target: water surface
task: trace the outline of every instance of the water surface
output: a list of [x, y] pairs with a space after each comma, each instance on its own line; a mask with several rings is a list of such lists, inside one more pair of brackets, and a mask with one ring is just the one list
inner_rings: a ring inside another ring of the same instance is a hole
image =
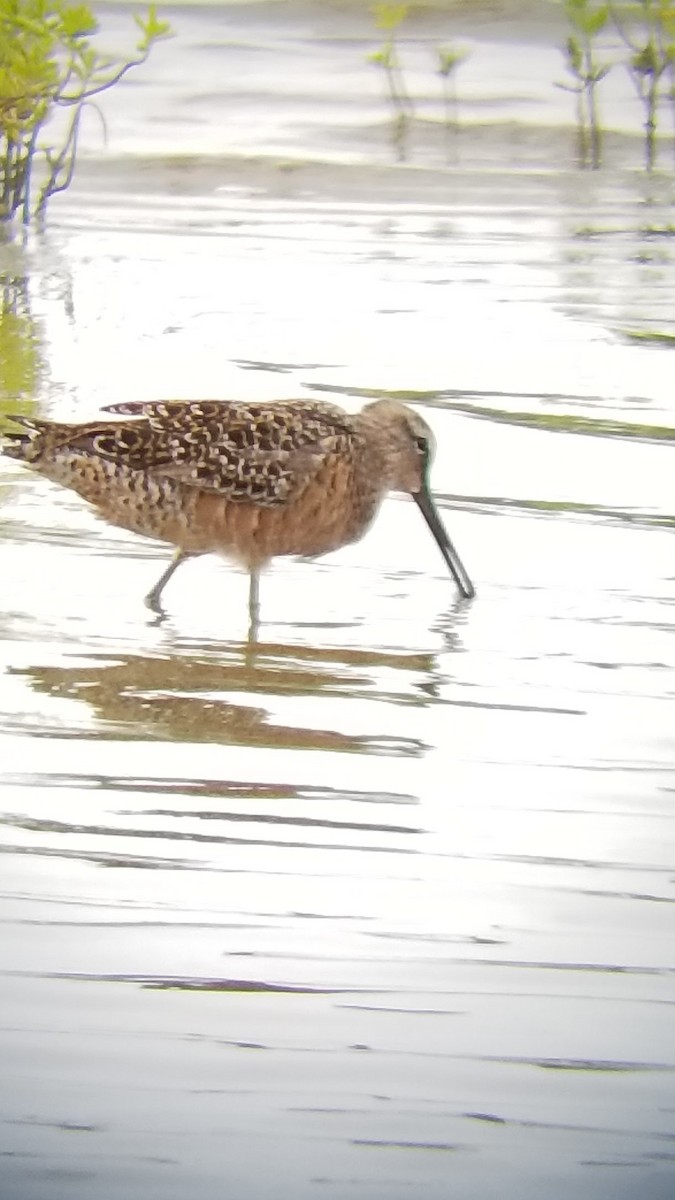
[[[673, 396], [667, 335], [674, 334], [670, 177], [646, 178], [628, 158], [598, 175], [514, 162], [510, 141], [485, 138], [487, 163], [463, 160], [453, 169], [371, 162], [365, 133], [345, 162], [317, 162], [312, 136], [291, 172], [275, 158], [165, 161], [156, 128], [139, 120], [135, 135], [156, 153], [152, 162], [89, 160], [72, 191], [55, 202], [47, 233], [3, 248], [3, 396], [67, 419], [86, 419], [114, 400], [163, 396], [324, 397], [352, 407], [379, 393], [411, 397], [438, 434], [433, 480], [441, 510], [479, 591], [474, 604], [461, 604], [412, 503], [392, 497], [364, 542], [312, 564], [278, 561], [263, 581], [260, 642], [247, 641], [246, 578], [212, 557], [186, 565], [166, 590], [167, 618], [158, 622], [140, 600], [166, 563], [164, 549], [99, 523], [79, 500], [3, 459], [0, 480], [2, 867], [2, 1172], [7, 1200], [232, 1197], [567, 1197], [572, 1186], [594, 1200], [668, 1200], [675, 1180], [673, 610]], [[193, 59], [171, 85], [185, 99]]]

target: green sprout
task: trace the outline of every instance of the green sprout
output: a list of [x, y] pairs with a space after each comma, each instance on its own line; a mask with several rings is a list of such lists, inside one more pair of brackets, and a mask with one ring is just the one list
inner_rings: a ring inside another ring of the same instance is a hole
[[437, 48], [438, 62], [437, 73], [441, 78], [443, 90], [444, 123], [446, 132], [449, 160], [451, 155], [452, 137], [457, 134], [459, 127], [459, 116], [456, 80], [457, 69], [467, 57], [469, 52], [465, 48], [450, 45]]
[[645, 164], [649, 171], [656, 165], [656, 140], [658, 128], [658, 112], [664, 80], [669, 79], [668, 98], [675, 115], [675, 6], [667, 0], [637, 0], [638, 15], [641, 23], [637, 29], [620, 16], [615, 4], [611, 6], [613, 22], [630, 53], [626, 65], [644, 111], [645, 149]]
[[560, 87], [575, 94], [577, 98], [577, 124], [580, 164], [597, 169], [600, 165], [602, 154], [602, 130], [598, 113], [597, 86], [610, 70], [610, 65], [598, 61], [595, 54], [594, 41], [607, 25], [610, 17], [610, 6], [604, 3], [596, 7], [588, 0], [564, 0], [565, 13], [572, 30], [563, 49], [566, 59], [566, 67], [573, 78], [573, 82], [557, 83]]
[[392, 141], [396, 158], [400, 161], [405, 161], [407, 154], [407, 143], [409, 123], [413, 113], [413, 107], [407, 89], [398, 51], [397, 36], [398, 30], [408, 14], [408, 4], [397, 4], [381, 3], [374, 6], [372, 12], [376, 28], [386, 35], [381, 47], [368, 56], [368, 62], [380, 68], [385, 74], [387, 93], [393, 114], [392, 133]]

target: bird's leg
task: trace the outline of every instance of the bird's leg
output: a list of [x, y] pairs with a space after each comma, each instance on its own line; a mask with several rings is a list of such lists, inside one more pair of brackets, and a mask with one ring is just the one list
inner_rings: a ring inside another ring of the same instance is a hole
[[260, 576], [258, 568], [251, 568], [249, 578], [249, 632], [248, 637], [249, 643], [253, 644], [257, 642], [259, 623], [260, 606], [259, 599], [259, 582]]
[[160, 602], [160, 596], [166, 584], [180, 565], [189, 558], [194, 557], [193, 553], [185, 551], [179, 548], [175, 552], [171, 562], [154, 586], [144, 599], [145, 604], [152, 610], [158, 613], [162, 614], [162, 608]]

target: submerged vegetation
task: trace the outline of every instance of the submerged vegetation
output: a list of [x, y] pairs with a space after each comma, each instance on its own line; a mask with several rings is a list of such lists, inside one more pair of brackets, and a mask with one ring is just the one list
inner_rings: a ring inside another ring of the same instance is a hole
[[28, 279], [26, 275], [19, 274], [8, 276], [0, 276], [0, 425], [5, 400], [10, 400], [14, 411], [23, 412], [26, 403], [30, 404], [37, 388], [43, 369], [43, 356], [39, 325], [32, 312]]
[[[460, 391], [448, 388], [428, 390], [366, 388], [355, 386], [323, 385], [319, 390], [352, 396], [368, 401], [386, 399], [412, 404], [421, 403], [432, 407], [436, 404], [469, 417], [494, 421], [501, 424], [515, 425], [555, 433], [565, 433], [653, 442], [675, 442], [675, 427], [632, 422], [600, 417], [589, 417], [572, 413], [555, 413], [539, 411], [515, 411], [510, 409], [471, 402], [460, 397], [486, 398], [493, 393]], [[565, 395], [536, 393], [536, 400], [567, 400]]]
[[[98, 31], [98, 23], [90, 7], [61, 0], [0, 0], [0, 220], [8, 220], [18, 214], [25, 225], [35, 215], [43, 213], [51, 196], [69, 187], [75, 168], [82, 115], [95, 96], [115, 86], [131, 68], [144, 64], [157, 41], [170, 35], [170, 25], [158, 19], [154, 4], [149, 7], [145, 15], [133, 17], [139, 32], [134, 55], [126, 60], [113, 59], [96, 49], [92, 40]], [[60, 113], [65, 117], [60, 130], [41, 140], [46, 126]]]
[[450, 401], [446, 401], [445, 407], [475, 417], [486, 419], [504, 424], [519, 425], [550, 432], [567, 433], [655, 442], [675, 442], [675, 429], [671, 427], [592, 417], [567, 413], [522, 412]]

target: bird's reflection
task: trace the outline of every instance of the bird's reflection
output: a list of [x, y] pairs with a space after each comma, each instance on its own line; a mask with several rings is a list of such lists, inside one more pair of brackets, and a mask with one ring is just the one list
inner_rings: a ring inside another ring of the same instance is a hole
[[469, 618], [470, 610], [465, 600], [458, 597], [446, 609], [441, 612], [431, 627], [433, 632], [437, 634], [442, 638], [445, 652], [455, 653], [462, 649], [461, 633]]
[[[12, 668], [12, 672], [28, 679], [33, 690], [61, 700], [84, 702], [97, 722], [92, 736], [109, 737], [112, 731], [125, 737], [185, 742], [212, 742], [248, 746], [420, 755], [425, 747], [418, 738], [390, 734], [387, 713], [391, 705], [424, 706], [432, 701], [439, 670], [435, 653], [314, 646], [256, 641], [207, 643], [171, 637], [157, 656], [126, 651], [90, 655], [73, 664]], [[363, 732], [340, 732], [317, 721], [316, 699], [348, 699], [350, 703], [349, 729], [358, 726]], [[307, 707], [293, 705], [293, 724], [272, 719], [271, 710], [283, 709], [283, 700], [307, 700]], [[373, 729], [373, 699], [382, 703], [382, 717]], [[364, 722], [355, 721], [353, 705], [364, 704]]]

